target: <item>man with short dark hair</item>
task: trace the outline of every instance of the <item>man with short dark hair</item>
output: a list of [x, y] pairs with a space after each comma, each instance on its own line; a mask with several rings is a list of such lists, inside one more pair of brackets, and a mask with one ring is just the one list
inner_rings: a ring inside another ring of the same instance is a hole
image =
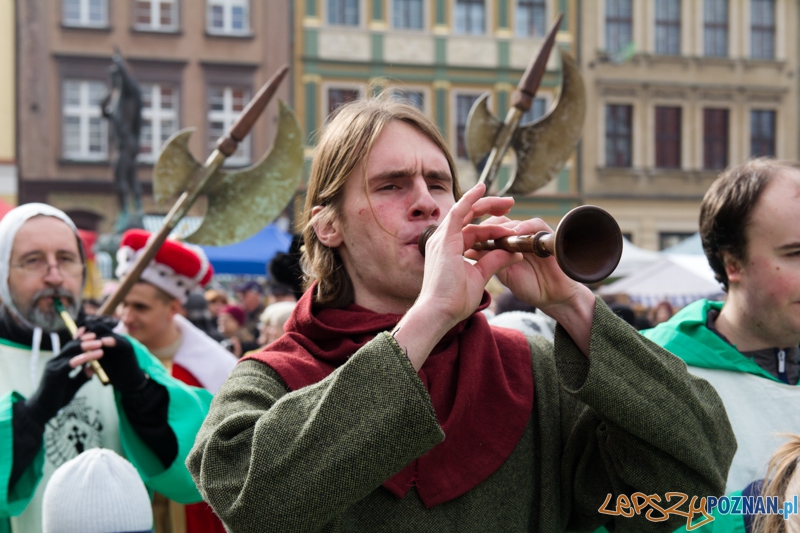
[[[618, 531], [665, 530], [683, 518], [653, 525], [644, 516], [612, 517], [598, 512], [610, 494], [684, 492], [692, 496], [720, 492], [735, 445], [721, 404], [710, 385], [689, 375], [680, 360], [639, 336], [581, 284], [567, 278], [553, 260], [500, 251], [463, 253], [478, 241], [551, 229], [541, 220], [513, 221], [505, 217], [514, 199], [485, 197], [482, 184], [461, 195], [451, 155], [435, 124], [416, 108], [387, 100], [365, 100], [342, 106], [321, 135], [312, 165], [304, 213], [305, 271], [314, 281], [297, 304], [281, 338], [262, 351], [244, 358], [222, 386], [187, 462], [205, 498], [232, 531], [540, 531], [587, 530], [612, 521]], [[484, 286], [495, 273], [515, 295], [558, 320], [554, 346], [541, 337], [527, 338], [517, 330], [490, 327], [480, 310], [489, 305]], [[421, 255], [419, 235], [431, 224], [439, 224]], [[476, 226], [468, 223], [483, 214], [493, 217]]]
[[[201, 500], [183, 462], [212, 398], [208, 392], [188, 387], [169, 376], [159, 362], [138, 341], [113, 333], [105, 320], [89, 320], [81, 311], [81, 291], [85, 280], [84, 253], [74, 223], [61, 211], [46, 204], [24, 204], [7, 213], [0, 223], [0, 372], [0, 472], [0, 530], [22, 533], [41, 531], [41, 497], [47, 481], [56, 468], [89, 448], [104, 447], [123, 453], [134, 465], [147, 486], [185, 503]], [[53, 305], [58, 298], [79, 326], [79, 338], [74, 341]], [[100, 361], [112, 384], [106, 388], [83, 367], [91, 360]]]
[[[116, 332], [127, 334], [139, 341], [178, 379], [191, 385], [204, 388], [213, 393], [217, 391], [235, 365], [237, 359], [216, 341], [195, 326], [181, 314], [181, 310], [192, 291], [207, 284], [213, 276], [213, 269], [201, 248], [167, 239], [122, 301], [120, 322]], [[139, 255], [143, 252], [151, 234], [145, 230], [133, 229], [123, 235], [117, 257], [117, 276], [122, 280], [132, 268]]]
[[[205, 389], [215, 394], [238, 360], [218, 342], [192, 324], [180, 311], [194, 289], [207, 285], [213, 275], [213, 270], [202, 248], [167, 239], [122, 301], [120, 321], [115, 331], [121, 334], [127, 334], [142, 343], [165, 367], [172, 376], [186, 384]], [[174, 519], [187, 522], [188, 533], [214, 533], [224, 529], [207, 504], [201, 502], [178, 508], [159, 493], [154, 496], [154, 508], [157, 525], [169, 524]], [[124, 279], [146, 247], [151, 235], [149, 231], [133, 228], [123, 234], [117, 256], [117, 277]]]
[[[800, 164], [769, 159], [756, 159], [724, 171], [708, 190], [701, 205], [700, 230], [704, 250], [718, 280], [728, 293], [725, 303], [701, 300], [685, 307], [669, 320], [642, 334], [684, 359], [692, 373], [709, 381], [722, 396], [739, 445], [727, 481], [726, 494], [744, 489], [747, 495], [753, 490], [751, 483], [764, 477], [768, 460], [779, 443], [778, 433], [800, 433], [800, 410], [794, 408], [800, 401], [798, 350], [800, 340]], [[717, 519], [737, 522], [731, 527], [744, 528], [741, 515], [725, 515]]]

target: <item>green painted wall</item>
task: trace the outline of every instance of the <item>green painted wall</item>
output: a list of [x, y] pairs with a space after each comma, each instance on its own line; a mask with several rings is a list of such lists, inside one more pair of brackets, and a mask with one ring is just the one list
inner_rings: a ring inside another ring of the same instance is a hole
[[435, 39], [434, 63], [441, 65], [446, 64], [447, 52], [447, 38], [438, 35]]
[[557, 189], [559, 193], [568, 193], [571, 191], [570, 182], [570, 174], [569, 170], [564, 166], [559, 172], [557, 179]]
[[446, 4], [447, 0], [435, 0], [435, 25], [446, 25]]
[[497, 46], [498, 56], [497, 60], [498, 62], [498, 67], [505, 68], [510, 68], [510, 42], [506, 40], [502, 40], [497, 42]]
[[446, 139], [448, 130], [447, 125], [447, 90], [440, 88], [436, 89], [434, 98], [435, 102], [435, 119], [440, 131]]
[[[373, 62], [379, 63], [383, 62], [384, 37], [384, 33], [373, 33], [371, 36], [371, 58]], [[373, 65], [371, 69], [373, 71], [377, 68], [380, 70], [384, 70], [377, 65]]]
[[318, 31], [315, 29], [306, 28], [304, 34], [304, 53], [306, 57], [318, 57]]
[[318, 120], [318, 108], [317, 101], [318, 85], [313, 82], [307, 82], [305, 85], [305, 102], [306, 114], [305, 118], [306, 144], [313, 145], [315, 140], [314, 135], [317, 128]]
[[498, 25], [497, 23], [499, 29], [509, 29], [509, 19], [508, 0], [498, 0], [498, 11], [497, 9]]
[[372, 21], [383, 21], [385, 18], [383, 10], [383, 0], [372, 0]]
[[306, 15], [310, 17], [314, 17], [318, 16], [317, 3], [318, 0], [306, 0]]

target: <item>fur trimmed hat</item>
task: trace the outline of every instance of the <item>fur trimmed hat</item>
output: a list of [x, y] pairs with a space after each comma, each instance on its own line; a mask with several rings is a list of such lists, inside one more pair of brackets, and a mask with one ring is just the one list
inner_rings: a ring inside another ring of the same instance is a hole
[[[198, 286], [205, 286], [213, 277], [213, 269], [202, 249], [198, 246], [171, 240], [166, 240], [150, 263], [141, 274], [140, 279], [153, 285], [179, 300], [183, 304], [187, 301], [189, 294]], [[117, 277], [122, 278], [131, 270], [136, 260], [141, 254], [151, 236], [150, 232], [138, 228], [124, 232], [117, 255], [118, 265], [116, 271]]]

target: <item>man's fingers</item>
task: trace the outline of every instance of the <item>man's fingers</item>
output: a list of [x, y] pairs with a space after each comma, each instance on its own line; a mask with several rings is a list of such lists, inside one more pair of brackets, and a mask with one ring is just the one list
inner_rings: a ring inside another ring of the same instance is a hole
[[445, 221], [451, 225], [456, 223], [460, 224], [459, 228], [465, 224], [464, 219], [470, 220], [473, 218], [472, 213], [473, 205], [480, 200], [485, 191], [485, 184], [479, 183], [467, 191], [456, 203], [445, 218]]
[[486, 283], [498, 272], [510, 266], [523, 260], [523, 254], [519, 253], [511, 253], [499, 250], [486, 252], [473, 266], [480, 271]]
[[541, 231], [553, 232], [553, 229], [541, 219], [535, 218], [520, 222], [515, 228], [516, 233], [519, 235], [533, 235]]
[[467, 249], [471, 248], [474, 243], [494, 239], [517, 235], [512, 227], [508, 227], [501, 225], [469, 225], [464, 227], [462, 232], [464, 237], [464, 242]]
[[98, 349], [96, 350], [90, 350], [83, 353], [77, 356], [73, 357], [69, 360], [69, 365], [73, 368], [83, 365], [87, 363], [92, 360], [97, 360], [103, 357], [103, 349]]
[[465, 217], [464, 224], [469, 223], [472, 219], [486, 215], [500, 216], [509, 213], [514, 204], [514, 199], [511, 197], [482, 197], [475, 201], [471, 208], [471, 212]]
[[103, 346], [111, 347], [115, 347], [117, 343], [116, 338], [112, 336], [107, 336], [109, 337], [104, 337], [100, 339], [102, 343]]
[[89, 331], [89, 332], [82, 333], [76, 337], [82, 341], [88, 341], [96, 339], [97, 335], [93, 332]]

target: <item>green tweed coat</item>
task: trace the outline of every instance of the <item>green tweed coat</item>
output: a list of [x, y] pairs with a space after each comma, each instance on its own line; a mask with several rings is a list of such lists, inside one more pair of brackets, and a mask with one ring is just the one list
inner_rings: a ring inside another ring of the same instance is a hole
[[187, 462], [200, 491], [232, 532], [351, 532], [547, 532], [592, 530], [612, 520], [618, 532], [673, 531], [684, 519], [680, 517], [656, 525], [641, 515], [625, 518], [597, 513], [609, 494], [663, 494], [673, 491], [702, 496], [722, 494], [736, 443], [722, 403], [709, 383], [688, 374], [683, 362], [638, 334], [597, 300], [588, 360], [559, 325], [553, 345], [541, 338], [530, 338], [534, 385], [534, 407], [529, 424], [513, 453], [496, 473], [464, 495], [428, 510], [413, 489], [400, 500], [380, 484], [445, 438], [425, 388], [404, 353], [387, 332], [378, 335], [323, 381], [290, 393], [276, 373], [263, 363], [251, 360], [240, 363], [217, 394]]

